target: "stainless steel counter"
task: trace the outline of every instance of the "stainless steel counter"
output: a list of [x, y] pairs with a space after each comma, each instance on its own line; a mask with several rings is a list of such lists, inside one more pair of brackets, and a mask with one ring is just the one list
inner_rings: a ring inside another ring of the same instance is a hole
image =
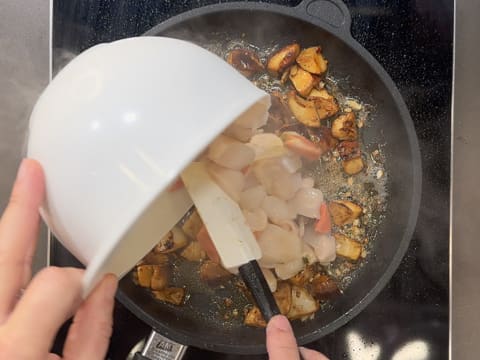
[[[2, 212], [7, 203], [11, 187], [15, 177], [18, 165], [25, 151], [25, 142], [29, 116], [36, 99], [49, 80], [49, 37], [50, 11], [49, 2], [45, 0], [0, 0], [0, 7], [0, 208]], [[46, 259], [46, 231], [43, 227], [40, 237], [38, 250], [34, 263], [34, 269], [44, 266]]]
[[480, 229], [479, 212], [477, 207], [480, 202], [480, 192], [478, 188], [480, 173], [479, 169], [480, 147], [480, 122], [478, 116], [478, 109], [480, 101], [480, 92], [478, 84], [480, 77], [480, 49], [477, 45], [480, 32], [480, 27], [477, 16], [480, 12], [480, 2], [467, 0], [457, 0], [455, 73], [454, 90], [454, 151], [453, 174], [453, 230], [451, 238], [451, 244], [452, 264], [453, 268], [451, 285], [453, 297], [451, 318], [453, 323], [452, 330], [453, 336], [452, 359], [475, 359], [480, 349], [478, 330], [480, 322], [480, 312], [477, 308], [480, 304], [480, 263], [479, 259], [480, 249]]

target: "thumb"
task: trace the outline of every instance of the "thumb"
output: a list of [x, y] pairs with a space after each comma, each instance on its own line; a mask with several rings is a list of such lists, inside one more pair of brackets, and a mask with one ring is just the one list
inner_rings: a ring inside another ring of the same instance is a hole
[[300, 353], [301, 353], [304, 360], [329, 360], [328, 358], [319, 352], [309, 349], [302, 347], [300, 347]]
[[290, 324], [287, 318], [282, 315], [277, 315], [272, 318], [267, 325], [266, 334], [267, 339], [266, 340], [268, 354], [270, 360], [299, 360], [299, 350]]

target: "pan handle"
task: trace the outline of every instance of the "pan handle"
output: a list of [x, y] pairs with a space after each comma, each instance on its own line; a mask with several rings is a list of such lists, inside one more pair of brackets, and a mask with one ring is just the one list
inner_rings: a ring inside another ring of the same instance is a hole
[[133, 360], [181, 360], [183, 357], [187, 348], [187, 346], [179, 344], [167, 338], [152, 330], [143, 350], [142, 353], [137, 352], [134, 356]]
[[340, 35], [351, 37], [350, 29], [351, 25], [351, 16], [348, 8], [342, 0], [303, 0], [299, 5], [294, 8], [298, 11], [303, 18], [306, 18], [319, 25], [327, 28], [335, 34], [342, 34]]

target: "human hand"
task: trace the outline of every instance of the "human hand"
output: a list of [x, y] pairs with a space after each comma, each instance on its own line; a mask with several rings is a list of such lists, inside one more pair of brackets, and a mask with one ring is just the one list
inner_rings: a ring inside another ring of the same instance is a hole
[[299, 353], [300, 352], [304, 360], [329, 360], [323, 354], [303, 347], [298, 347], [291, 325], [287, 318], [281, 315], [276, 315], [269, 322], [266, 330], [267, 344], [267, 348], [270, 360], [300, 360]]
[[44, 176], [40, 165], [34, 160], [25, 159], [21, 164], [9, 203], [0, 221], [0, 352], [2, 358], [27, 360], [34, 359], [61, 359], [56, 355], [49, 352], [59, 327], [74, 314], [74, 319], [67, 336], [63, 351], [63, 359], [104, 359], [112, 329], [112, 315], [117, 281], [114, 275], [107, 275], [86, 300], [82, 303], [81, 294], [81, 282], [83, 269], [48, 267], [39, 272], [31, 281], [31, 263], [35, 250], [39, 224], [38, 210], [44, 198]]

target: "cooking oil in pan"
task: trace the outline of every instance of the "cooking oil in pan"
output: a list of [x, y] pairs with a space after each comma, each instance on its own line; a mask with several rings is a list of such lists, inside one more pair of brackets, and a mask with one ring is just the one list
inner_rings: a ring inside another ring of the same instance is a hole
[[[335, 230], [363, 244], [362, 260], [354, 264], [339, 257], [324, 270], [338, 282], [340, 290], [345, 290], [355, 279], [363, 265], [369, 261], [379, 226], [384, 218], [388, 202], [388, 174], [386, 170], [382, 139], [376, 139], [367, 144], [361, 141], [361, 148], [366, 171], [354, 176], [348, 176], [342, 170], [339, 154], [335, 151], [323, 156], [321, 160], [306, 166], [303, 170], [304, 176], [311, 176], [315, 181], [315, 187], [321, 190], [327, 200], [339, 199], [356, 201], [363, 207], [363, 215], [353, 223]], [[187, 261], [178, 256], [174, 262], [172, 285], [186, 288], [188, 294], [184, 306], [189, 314], [197, 314], [203, 319], [207, 318], [214, 322], [220, 322], [224, 326], [239, 326], [243, 320], [244, 311], [251, 305], [241, 288], [239, 280], [237, 276], [220, 287], [211, 287], [201, 281], [199, 275], [199, 264]], [[356, 99], [355, 92], [350, 93], [343, 90], [349, 89], [348, 78], [328, 76], [323, 80], [323, 84], [336, 98], [343, 113], [356, 110], [357, 122], [361, 135], [365, 127], [367, 132], [374, 118], [375, 106]], [[278, 44], [259, 46], [248, 42], [242, 38], [230, 39], [223, 34], [213, 34], [212, 39], [222, 39], [199, 43], [203, 47], [225, 59], [229, 51], [239, 48], [254, 50], [264, 65], [271, 54], [279, 48]], [[285, 94], [286, 87], [281, 81], [265, 73], [253, 79], [254, 84], [269, 93], [276, 91]], [[321, 305], [325, 310], [332, 305], [327, 302]], [[184, 219], [188, 218], [188, 213]]]
[[[325, 270], [339, 282], [343, 290], [354, 280], [358, 271], [370, 259], [368, 255], [372, 248], [377, 236], [377, 230], [385, 215], [388, 197], [388, 174], [385, 168], [384, 144], [382, 139], [376, 139], [367, 145], [364, 141], [360, 141], [366, 171], [354, 176], [348, 176], [341, 170], [339, 153], [335, 151], [323, 157], [320, 162], [316, 162], [304, 169], [304, 174], [315, 179], [315, 187], [323, 192], [327, 200], [342, 199], [358, 202], [363, 207], [363, 215], [352, 224], [336, 230], [345, 235], [362, 243], [364, 248], [362, 255], [363, 260], [355, 264], [339, 258]], [[323, 80], [323, 84], [336, 98], [343, 112], [356, 111], [357, 123], [361, 134], [371, 126], [374, 119], [375, 107], [356, 98], [355, 92], [349, 94], [350, 86], [347, 77], [329, 75]], [[259, 46], [251, 43], [242, 38], [230, 39], [223, 34], [216, 34], [223, 40], [199, 44], [225, 59], [230, 51], [237, 48], [254, 50], [262, 62], [266, 64], [270, 56], [280, 48], [279, 44], [272, 44], [265, 46]], [[284, 94], [287, 88], [280, 80], [266, 73], [262, 73], [253, 80], [254, 84], [269, 93], [276, 91]]]

